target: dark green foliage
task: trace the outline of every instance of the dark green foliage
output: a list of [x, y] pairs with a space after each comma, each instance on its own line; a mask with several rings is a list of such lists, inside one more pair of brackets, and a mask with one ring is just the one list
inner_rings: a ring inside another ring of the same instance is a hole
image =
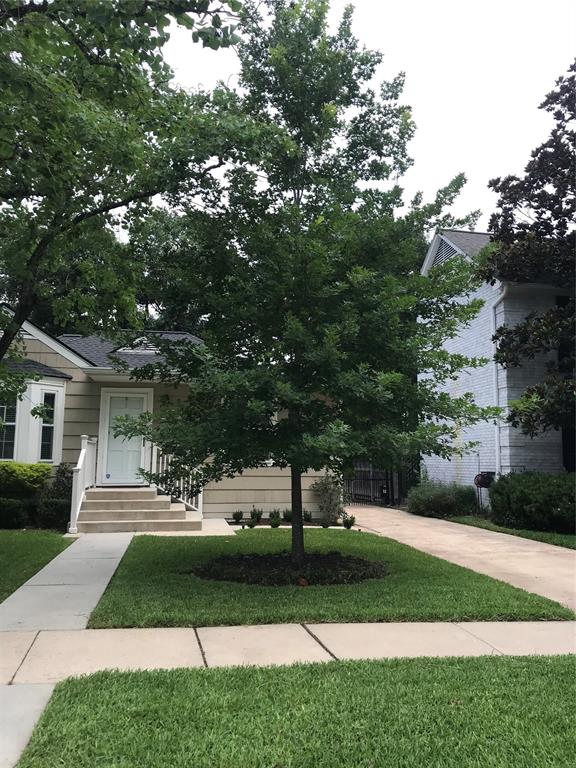
[[0, 497], [0, 529], [17, 529], [26, 527], [30, 521], [35, 517], [35, 508], [36, 500], [29, 500]]
[[349, 515], [348, 513], [344, 512], [342, 516], [342, 525], [347, 529], [351, 529], [356, 522], [356, 517], [353, 515]]
[[288, 508], [285, 508], [282, 513], [282, 517], [285, 522], [290, 523], [292, 522], [292, 510]]
[[494, 522], [508, 527], [541, 531], [549, 531], [572, 534], [576, 532], [576, 476], [573, 472], [556, 475], [531, 472], [529, 473], [515, 473], [499, 477], [489, 489], [491, 508], [491, 517]]
[[500, 327], [496, 334], [497, 349], [496, 360], [506, 366], [518, 366], [545, 352], [559, 353], [557, 359], [551, 359], [542, 381], [528, 388], [510, 410], [509, 421], [531, 435], [553, 428], [566, 427], [573, 428], [575, 421], [575, 306], [574, 302], [576, 231], [573, 225], [576, 218], [576, 176], [574, 172], [574, 159], [576, 108], [576, 61], [565, 76], [559, 78], [554, 89], [539, 107], [554, 116], [555, 125], [547, 141], [535, 149], [522, 177], [509, 176], [492, 180], [489, 186], [499, 194], [498, 209], [489, 222], [495, 243], [488, 251], [480, 275], [490, 281], [502, 280], [517, 283], [544, 283], [556, 286], [564, 299], [562, 305], [529, 315], [527, 319], [513, 327]]
[[308, 523], [312, 522], [313, 517], [311, 512], [307, 510], [303, 510], [303, 521]]
[[335, 552], [307, 554], [301, 564], [293, 565], [289, 553], [224, 556], [203, 563], [194, 570], [194, 574], [203, 579], [226, 581], [273, 586], [297, 585], [303, 587], [318, 585], [350, 584], [370, 579], [382, 579], [387, 573], [386, 563], [342, 554]]
[[30, 464], [11, 461], [6, 462], [0, 462], [0, 496], [10, 498], [32, 500], [45, 485], [51, 473], [52, 467], [46, 464], [34, 463]]
[[[402, 101], [403, 74], [380, 82], [381, 52], [366, 49], [352, 34], [352, 8], [345, 9], [337, 25], [328, 24], [328, 4], [322, 0], [293, 3], [286, 0], [269, 0], [251, 5], [244, 18], [243, 42], [239, 48], [242, 108], [256, 121], [276, 125], [284, 140], [254, 160], [228, 169], [201, 209], [194, 197], [182, 197], [182, 215], [156, 213], [141, 224], [145, 234], [138, 237], [140, 251], [162, 285], [159, 315], [174, 318], [204, 339], [206, 346], [166, 351], [167, 362], [154, 372], [167, 383], [186, 381], [190, 388], [188, 401], [160, 412], [154, 424], [143, 418], [135, 426], [123, 425], [123, 433], [143, 434], [174, 456], [170, 472], [180, 473], [199, 466], [199, 484], [272, 463], [291, 470], [294, 558], [303, 555], [300, 478], [308, 470], [330, 469], [338, 477], [358, 459], [390, 467], [419, 452], [451, 454], [456, 422], [464, 426], [488, 415], [467, 396], [448, 396], [437, 388], [463, 367], [474, 367], [478, 361], [442, 351], [442, 342], [476, 314], [479, 305], [460, 299], [475, 285], [468, 267], [456, 259], [427, 279], [418, 273], [431, 229], [467, 225], [472, 217], [456, 220], [447, 212], [466, 180], [459, 174], [426, 205], [419, 194], [406, 206], [397, 179], [411, 165], [407, 145], [415, 130], [410, 110]], [[426, 369], [430, 377], [419, 381], [415, 372]]]
[[253, 508], [250, 513], [250, 519], [258, 523], [260, 522], [263, 516], [263, 510], [255, 508]]
[[23, 324], [33, 314], [51, 330], [68, 328], [71, 321], [82, 327], [116, 328], [119, 320], [136, 322], [135, 294], [142, 266], [115, 234], [115, 225], [148, 206], [153, 195], [172, 191], [181, 184], [190, 189], [203, 184], [217, 156], [229, 155], [230, 135], [221, 141], [226, 130], [237, 131], [242, 119], [221, 123], [214, 117], [219, 108], [204, 94], [190, 95], [172, 86], [172, 73], [162, 58], [162, 48], [169, 37], [168, 27], [172, 22], [191, 29], [191, 37], [214, 49], [235, 42], [234, 25], [225, 22], [230, 7], [240, 8], [236, 0], [215, 4], [201, 0], [166, 0], [144, 3], [113, 0], [22, 2], [11, 0], [0, 4], [0, 112], [2, 119], [0, 142], [0, 296], [14, 306], [14, 316], [0, 312], [0, 362]]
[[281, 517], [280, 510], [275, 509], [270, 512], [269, 519], [270, 526], [273, 528], [278, 528], [281, 523]]
[[241, 510], [237, 510], [232, 513], [232, 517], [234, 521], [238, 524], [242, 521], [244, 514], [245, 513]]
[[409, 490], [407, 500], [408, 512], [426, 517], [447, 518], [459, 515], [473, 514], [476, 509], [476, 492], [472, 486], [465, 486], [454, 483], [445, 484], [423, 481]]
[[37, 510], [35, 521], [38, 528], [50, 529], [62, 531], [66, 531], [70, 516], [71, 506], [71, 502], [70, 498], [60, 498], [50, 495], [42, 495], [39, 500]]

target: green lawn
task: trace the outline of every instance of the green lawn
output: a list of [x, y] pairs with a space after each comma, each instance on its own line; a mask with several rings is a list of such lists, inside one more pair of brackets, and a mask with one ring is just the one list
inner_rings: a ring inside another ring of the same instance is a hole
[[498, 525], [486, 518], [474, 516], [462, 516], [458, 517], [450, 518], [450, 521], [517, 536], [571, 549], [576, 549], [576, 535], [534, 531], [525, 529], [512, 529]]
[[73, 539], [66, 539], [60, 534], [51, 531], [35, 530], [0, 530], [0, 602], [4, 600], [13, 592], [68, 546], [72, 543]]
[[17, 768], [92, 768], [96, 766], [123, 768], [426, 768], [560, 768], [572, 766], [576, 749], [573, 709], [576, 693], [575, 657], [500, 657], [343, 662], [271, 668], [198, 669], [131, 673], [105, 672], [59, 684]]
[[345, 553], [383, 560], [389, 565], [389, 576], [348, 585], [299, 587], [291, 586], [276, 587], [204, 580], [188, 573], [197, 561], [225, 553], [281, 551], [289, 546], [290, 531], [244, 531], [233, 537], [135, 537], [107, 589], [90, 618], [89, 627], [205, 626], [286, 622], [484, 620], [573, 619], [569, 610], [553, 602], [423, 553], [397, 542], [366, 533], [351, 531], [308, 530], [305, 535], [308, 548], [324, 552], [338, 549]]

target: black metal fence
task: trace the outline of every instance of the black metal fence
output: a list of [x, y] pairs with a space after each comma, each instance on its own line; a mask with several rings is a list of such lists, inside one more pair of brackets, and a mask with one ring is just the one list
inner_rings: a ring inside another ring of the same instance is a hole
[[344, 480], [345, 497], [348, 504], [395, 506], [402, 504], [406, 498], [409, 488], [417, 482], [418, 476], [418, 462], [415, 461], [405, 468], [400, 470], [383, 470], [375, 468], [371, 465], [364, 463], [356, 465], [353, 476]]

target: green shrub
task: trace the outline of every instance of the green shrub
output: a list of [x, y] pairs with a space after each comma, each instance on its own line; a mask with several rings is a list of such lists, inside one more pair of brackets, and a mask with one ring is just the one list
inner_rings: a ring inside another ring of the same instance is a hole
[[33, 499], [43, 487], [51, 474], [51, 465], [38, 463], [30, 464], [10, 461], [8, 462], [0, 462], [0, 496], [13, 499]]
[[35, 514], [34, 501], [30, 502], [22, 499], [18, 499], [4, 498], [0, 497], [0, 529], [17, 529], [22, 528], [29, 524], [31, 517]]
[[576, 533], [575, 506], [576, 501], [575, 486], [575, 473], [550, 474], [531, 472], [509, 474], [498, 478], [489, 489], [491, 508], [491, 519], [496, 523], [507, 527], [541, 531], [550, 531], [560, 533]]
[[476, 493], [474, 487], [459, 485], [455, 483], [443, 484], [424, 481], [413, 487], [409, 490], [407, 500], [407, 508], [410, 513], [422, 516], [438, 518], [448, 518], [453, 516], [474, 514], [476, 507]]
[[255, 524], [259, 523], [261, 521], [263, 514], [263, 510], [259, 509], [253, 508], [250, 513], [250, 519], [255, 522]]
[[272, 528], [276, 528], [280, 526], [281, 522], [281, 517], [280, 510], [274, 509], [270, 512], [269, 519], [269, 523]]
[[327, 474], [312, 485], [311, 488], [317, 495], [319, 508], [323, 527], [334, 525], [342, 515], [344, 511], [343, 502], [343, 488], [341, 480], [333, 475]]
[[284, 521], [288, 523], [291, 523], [293, 518], [292, 511], [289, 507], [283, 510], [282, 516]]
[[251, 518], [246, 521], [246, 524], [248, 528], [252, 528], [256, 527], [258, 521], [256, 519], [251, 517]]
[[312, 522], [312, 514], [310, 511], [306, 510], [304, 510], [303, 513], [303, 518], [304, 522], [308, 522], [308, 523]]
[[70, 517], [71, 505], [71, 500], [68, 498], [59, 498], [47, 495], [40, 498], [38, 506], [35, 520], [37, 527], [57, 530], [66, 531]]
[[232, 513], [232, 517], [234, 521], [238, 524], [242, 521], [244, 514], [245, 513], [241, 510], [237, 510]]
[[356, 521], [356, 519], [354, 515], [350, 515], [345, 512], [342, 516], [342, 522], [343, 526], [347, 529], [351, 529], [354, 525]]

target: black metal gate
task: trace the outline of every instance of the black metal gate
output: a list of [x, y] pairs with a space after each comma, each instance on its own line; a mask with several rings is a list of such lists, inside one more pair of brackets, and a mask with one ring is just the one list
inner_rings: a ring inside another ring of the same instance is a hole
[[354, 475], [344, 480], [345, 497], [348, 504], [357, 504], [391, 506], [397, 506], [405, 500], [408, 490], [418, 479], [418, 462], [413, 462], [407, 468], [400, 470], [385, 470], [379, 469], [366, 462], [356, 462], [354, 470]]

